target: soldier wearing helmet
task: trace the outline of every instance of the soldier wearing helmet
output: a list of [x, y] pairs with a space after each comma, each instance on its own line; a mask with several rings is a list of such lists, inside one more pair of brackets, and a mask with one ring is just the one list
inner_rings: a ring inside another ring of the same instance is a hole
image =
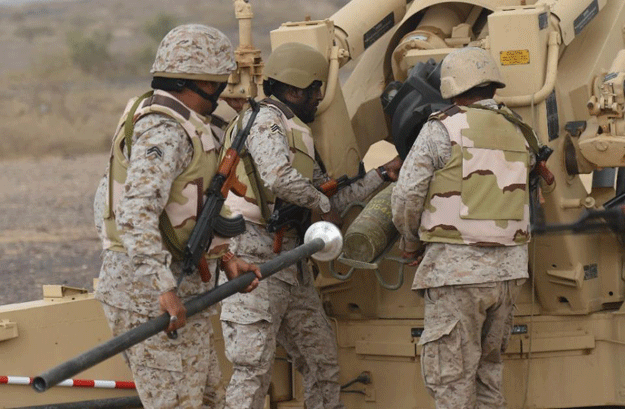
[[452, 52], [443, 59], [441, 70], [441, 95], [455, 103], [441, 112], [433, 114], [420, 132], [407, 157], [392, 195], [393, 220], [401, 234], [404, 257], [417, 260], [411, 265], [418, 265], [412, 288], [425, 298], [424, 331], [419, 342], [422, 346], [421, 363], [425, 386], [436, 401], [436, 408], [504, 408], [506, 403], [502, 394], [502, 356], [510, 336], [515, 298], [528, 275], [529, 207], [529, 170], [534, 157], [530, 147], [538, 145], [534, 132], [506, 107], [497, 104], [493, 98], [496, 90], [505, 86], [496, 62], [485, 49], [467, 47]]
[[[314, 148], [314, 138], [307, 124], [313, 121], [322, 96], [322, 86], [327, 81], [328, 65], [326, 57], [312, 47], [297, 43], [286, 43], [276, 48], [266, 62], [263, 87], [266, 98], [260, 103], [261, 107], [246, 143], [246, 150], [237, 170], [237, 178], [248, 187], [244, 196], [228, 195], [227, 204], [232, 211], [243, 215], [246, 221], [246, 232], [234, 239], [238, 255], [248, 262], [261, 263], [275, 257], [275, 234], [266, 230], [267, 221], [277, 201], [288, 202], [314, 211], [326, 219], [352, 201], [362, 199], [375, 190], [384, 180], [375, 170], [330, 199], [314, 187], [328, 179]], [[233, 363], [233, 373], [226, 395], [226, 407], [230, 409], [262, 409], [268, 389], [277, 343], [283, 346], [304, 378], [306, 408], [312, 409], [341, 409], [336, 340], [313, 284], [313, 275], [307, 264], [303, 263], [300, 267], [287, 268], [264, 281], [251, 294], [235, 295], [223, 301], [221, 317], [227, 357]], [[225, 146], [251, 114], [248, 109], [227, 129]], [[298, 238], [294, 231], [286, 231], [280, 250], [289, 250], [297, 246]], [[396, 179], [400, 162], [396, 160], [384, 166], [391, 178]]]
[[[225, 85], [229, 74], [236, 66], [230, 41], [216, 28], [193, 24], [176, 27], [165, 36], [159, 46], [152, 70], [152, 90], [128, 103], [114, 135], [108, 173], [96, 196], [95, 211], [104, 249], [103, 261], [96, 293], [115, 336], [165, 312], [172, 316], [168, 331], [180, 330], [175, 341], [163, 333], [127, 350], [126, 355], [144, 408], [221, 408], [224, 404], [224, 395], [218, 363], [214, 350], [208, 310], [187, 320], [183, 301], [214, 286], [216, 269], [221, 265], [229, 279], [251, 269], [260, 275], [259, 269], [227, 253], [230, 240], [216, 237], [206, 257], [208, 268], [183, 280], [180, 287], [176, 288], [182, 265], [182, 252], [203, 203], [203, 197], [217, 168], [220, 147], [210, 127], [210, 116]], [[255, 281], [247, 290], [252, 290], [259, 282]]]

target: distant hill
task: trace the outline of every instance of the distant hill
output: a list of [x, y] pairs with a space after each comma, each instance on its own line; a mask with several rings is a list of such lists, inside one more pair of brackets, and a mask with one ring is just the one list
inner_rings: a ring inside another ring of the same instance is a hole
[[[193, 22], [208, 24], [220, 28], [238, 45], [238, 27], [232, 2], [228, 0], [54, 0], [38, 2], [34, 0], [0, 0], [0, 80], [0, 135], [4, 143], [0, 146], [0, 157], [52, 155], [98, 152], [108, 149], [111, 133], [128, 98], [144, 90], [149, 84], [148, 74], [158, 41], [171, 25]], [[327, 18], [339, 9], [348, 0], [251, 0], [254, 14], [254, 42], [266, 58], [270, 50], [269, 33], [283, 22]]]

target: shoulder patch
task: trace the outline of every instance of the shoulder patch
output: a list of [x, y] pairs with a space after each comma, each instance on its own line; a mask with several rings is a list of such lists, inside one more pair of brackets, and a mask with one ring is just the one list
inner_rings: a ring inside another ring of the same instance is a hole
[[163, 153], [161, 149], [160, 148], [156, 146], [153, 146], [146, 150], [146, 157], [156, 157], [161, 158], [163, 157]]
[[280, 128], [277, 124], [273, 124], [271, 127], [271, 131], [274, 133], [280, 133]]

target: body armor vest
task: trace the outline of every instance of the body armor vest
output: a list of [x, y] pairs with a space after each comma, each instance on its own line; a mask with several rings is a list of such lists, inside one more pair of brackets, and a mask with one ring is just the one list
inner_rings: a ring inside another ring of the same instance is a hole
[[[239, 195], [234, 191], [229, 194], [227, 201], [229, 209], [234, 213], [240, 213], [248, 221], [262, 225], [266, 225], [266, 220], [273, 211], [275, 196], [264, 184], [249, 153], [245, 149], [241, 154], [241, 160], [237, 166], [236, 175], [239, 181], [247, 187], [245, 195]], [[277, 113], [285, 131], [290, 151], [289, 157], [291, 166], [297, 170], [300, 174], [312, 181], [314, 165], [314, 142], [311, 136], [310, 128], [299, 119], [286, 105], [274, 98], [267, 98], [260, 102], [262, 109], [271, 109]], [[241, 123], [244, 115], [240, 115], [238, 120], [233, 122], [227, 130], [225, 140], [223, 153], [229, 148], [236, 132], [245, 125]]]
[[[153, 113], [165, 115], [174, 119], [182, 126], [193, 146], [193, 156], [187, 168], [173, 182], [164, 212], [160, 216], [159, 228], [164, 241], [175, 260], [180, 260], [187, 241], [204, 202], [204, 195], [217, 168], [217, 154], [210, 126], [205, 119], [166, 92], [156, 91], [129, 102], [117, 128], [112, 147], [109, 171], [109, 180], [107, 204], [104, 217], [104, 223], [108, 240], [104, 241], [104, 248], [125, 253], [115, 221], [115, 209], [118, 204], [127, 175], [128, 160], [124, 154], [124, 147], [130, 155], [132, 132], [135, 123], [142, 117]], [[131, 117], [132, 123], [126, 125]]]
[[[433, 115], [430, 119], [439, 120], [449, 133], [452, 149], [451, 157], [445, 167], [435, 172], [430, 184], [419, 231], [420, 239], [427, 242], [438, 242], [484, 246], [512, 246], [527, 243], [529, 239], [529, 146], [521, 130], [501, 114], [490, 110], [453, 106], [443, 112]], [[505, 114], [512, 114], [507, 109]]]

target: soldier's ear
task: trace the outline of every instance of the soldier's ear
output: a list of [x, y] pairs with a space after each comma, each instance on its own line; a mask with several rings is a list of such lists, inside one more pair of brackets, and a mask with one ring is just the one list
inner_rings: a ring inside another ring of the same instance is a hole
[[284, 98], [288, 101], [292, 103], [296, 103], [300, 102], [303, 97], [305, 91], [301, 89], [290, 85], [288, 85], [285, 90], [284, 94]]

